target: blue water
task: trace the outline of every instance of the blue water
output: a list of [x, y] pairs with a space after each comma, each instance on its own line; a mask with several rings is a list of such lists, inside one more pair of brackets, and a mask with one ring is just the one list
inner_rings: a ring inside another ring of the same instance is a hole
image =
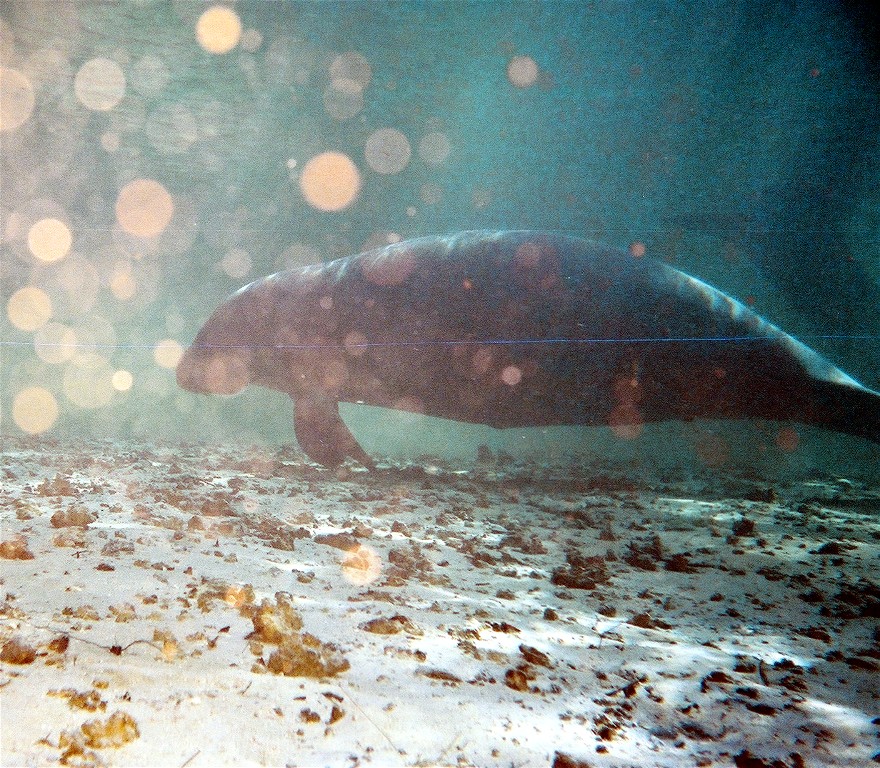
[[[233, 7], [242, 32], [224, 53], [209, 52], [196, 37], [204, 4], [180, 2], [123, 4], [8, 2], [1, 7], [5, 67], [28, 81], [34, 105], [26, 120], [2, 132], [2, 286], [4, 305], [23, 287], [36, 287], [51, 300], [51, 314], [25, 326], [2, 317], [2, 430], [22, 435], [14, 399], [26, 388], [42, 387], [56, 404], [57, 416], [37, 434], [290, 441], [289, 403], [262, 392], [227, 401], [184, 394], [174, 384], [173, 361], [156, 362], [156, 343], [187, 346], [213, 308], [240, 285], [284, 267], [344, 256], [390, 240], [475, 228], [555, 230], [627, 247], [633, 243], [749, 303], [755, 310], [809, 343], [868, 386], [880, 386], [877, 145], [878, 69], [870, 21], [855, 4], [714, 2], [475, 2], [238, 2]], [[330, 212], [308, 204], [300, 184], [307, 161], [327, 151], [345, 154], [356, 167], [361, 187], [350, 205]], [[136, 178], [157, 181], [170, 196], [174, 215], [155, 233], [127, 232], [118, 215], [120, 191]], [[126, 80], [116, 102], [95, 109], [78, 95], [77, 77], [92, 59], [110, 60]], [[40, 262], [27, 240], [32, 226], [47, 217], [63, 221], [73, 241], [59, 261]], [[399, 132], [409, 152], [390, 173], [366, 156], [370, 137], [384, 128]], [[45, 360], [33, 340], [45, 350], [60, 342], [70, 353]], [[354, 74], [337, 60], [341, 55], [370, 69]], [[522, 81], [508, 71], [515, 61], [526, 64]]]

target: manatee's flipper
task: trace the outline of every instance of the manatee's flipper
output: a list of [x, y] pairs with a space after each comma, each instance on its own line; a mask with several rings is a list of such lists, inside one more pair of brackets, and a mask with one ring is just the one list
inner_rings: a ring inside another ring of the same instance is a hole
[[301, 448], [310, 459], [322, 465], [332, 468], [341, 464], [347, 457], [351, 457], [369, 469], [375, 469], [375, 464], [362, 448], [341, 419], [336, 401], [323, 398], [297, 398], [294, 403], [294, 426], [296, 438]]

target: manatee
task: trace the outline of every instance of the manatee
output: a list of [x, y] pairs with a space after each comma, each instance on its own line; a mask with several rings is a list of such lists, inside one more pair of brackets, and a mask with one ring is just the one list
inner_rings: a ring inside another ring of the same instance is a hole
[[337, 260], [269, 275], [242, 288], [215, 309], [179, 362], [176, 373], [179, 386], [194, 392], [230, 395], [253, 383], [289, 394], [294, 403], [294, 429], [299, 446], [315, 462], [333, 468], [349, 457], [372, 469], [374, 464], [339, 417], [338, 402], [362, 403], [501, 428], [558, 425], [605, 425], [630, 438], [647, 422], [702, 419], [762, 419], [815, 425], [880, 443], [880, 394], [863, 386], [815, 352], [721, 291], [664, 263], [575, 237], [532, 231], [468, 232], [405, 241]]

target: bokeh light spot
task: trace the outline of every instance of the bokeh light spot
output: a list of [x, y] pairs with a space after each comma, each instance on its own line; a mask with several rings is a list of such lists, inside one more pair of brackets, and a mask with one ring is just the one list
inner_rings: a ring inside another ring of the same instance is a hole
[[32, 113], [35, 105], [35, 100], [33, 87], [29, 79], [18, 70], [0, 67], [0, 131], [12, 131], [18, 128], [28, 120]]
[[242, 278], [249, 274], [252, 268], [252, 260], [248, 253], [242, 249], [234, 248], [225, 254], [220, 264], [222, 271], [230, 277], [236, 279]]
[[382, 560], [375, 550], [365, 545], [359, 545], [344, 555], [342, 563], [342, 575], [349, 583], [359, 586], [364, 586], [376, 580], [382, 572]]
[[330, 151], [322, 153], [312, 158], [306, 163], [300, 176], [300, 187], [308, 204], [320, 210], [329, 211], [339, 211], [350, 205], [358, 194], [361, 184], [360, 173], [351, 159], [343, 153]]
[[646, 255], [647, 251], [646, 245], [640, 241], [636, 241], [630, 244], [629, 249], [630, 255], [635, 258], [642, 258]]
[[359, 357], [363, 356], [366, 350], [367, 338], [363, 333], [356, 331], [351, 331], [344, 337], [343, 345], [347, 353], [354, 357]]
[[121, 143], [119, 134], [113, 131], [106, 131], [101, 135], [100, 140], [101, 146], [106, 152], [111, 153], [118, 151]]
[[127, 370], [120, 369], [114, 372], [110, 382], [116, 391], [123, 392], [130, 390], [133, 384], [133, 375]]
[[424, 136], [419, 142], [418, 151], [420, 157], [429, 165], [438, 165], [444, 162], [450, 153], [450, 146], [449, 141], [445, 134], [438, 132], [432, 132]]
[[54, 262], [63, 259], [69, 251], [72, 244], [72, 236], [70, 230], [64, 222], [54, 218], [44, 218], [33, 224], [29, 231], [27, 240], [29, 249], [36, 258], [45, 262]]
[[364, 252], [381, 248], [396, 243], [401, 242], [403, 238], [399, 233], [385, 230], [380, 230], [372, 232], [361, 245], [361, 252]]
[[224, 54], [234, 49], [239, 42], [242, 32], [242, 23], [237, 13], [230, 8], [219, 5], [215, 5], [203, 12], [196, 23], [196, 37], [200, 45], [208, 52], [214, 54]]
[[364, 108], [364, 99], [362, 91], [356, 84], [349, 81], [335, 81], [325, 90], [323, 99], [325, 111], [334, 119], [340, 121], [349, 119], [359, 113]]
[[403, 284], [415, 270], [417, 265], [417, 259], [414, 253], [410, 250], [385, 252], [381, 251], [377, 254], [364, 258], [361, 262], [362, 272], [366, 280], [375, 285], [387, 286]]
[[442, 201], [443, 195], [443, 189], [438, 185], [429, 183], [424, 185], [420, 188], [419, 195], [420, 199], [427, 205], [435, 205]]
[[46, 324], [52, 316], [53, 312], [51, 300], [46, 292], [36, 286], [25, 286], [12, 294], [8, 300], [6, 310], [8, 318], [13, 325], [23, 331], [32, 332]]
[[31, 434], [38, 434], [46, 431], [53, 426], [58, 417], [59, 409], [55, 398], [47, 389], [40, 387], [28, 387], [18, 392], [13, 401], [12, 414], [14, 422], [24, 431]]
[[794, 452], [798, 447], [800, 439], [796, 429], [789, 427], [782, 427], [779, 431], [776, 437], [775, 444], [781, 450], [788, 453]]
[[182, 346], [176, 341], [172, 339], [159, 340], [155, 346], [153, 352], [153, 356], [155, 361], [160, 367], [168, 369], [174, 369], [182, 357], [184, 352]]
[[137, 291], [137, 284], [132, 271], [131, 265], [125, 262], [120, 262], [115, 267], [110, 277], [109, 284], [110, 290], [117, 299], [125, 301], [133, 298]]
[[475, 374], [479, 376], [485, 376], [491, 369], [493, 364], [494, 354], [492, 349], [487, 347], [480, 347], [473, 353], [471, 361], [472, 369]]
[[200, 380], [205, 392], [223, 395], [234, 395], [243, 390], [250, 383], [250, 375], [246, 352], [239, 353], [230, 351], [226, 354], [213, 356], [209, 358], [200, 371]]
[[515, 56], [509, 63], [507, 69], [507, 76], [510, 82], [515, 86], [521, 88], [526, 88], [534, 85], [537, 81], [539, 73], [539, 68], [535, 61], [529, 56]]
[[411, 153], [411, 147], [406, 137], [401, 131], [391, 128], [385, 128], [375, 132], [366, 140], [365, 155], [367, 162], [373, 170], [383, 174], [395, 174], [401, 172], [408, 164]]
[[338, 89], [343, 90], [354, 87], [359, 91], [365, 90], [371, 80], [372, 74], [371, 66], [364, 56], [356, 52], [346, 52], [334, 58], [329, 69], [331, 80], [335, 88], [341, 82], [345, 84]]
[[517, 365], [509, 365], [504, 368], [501, 373], [501, 378], [503, 382], [509, 386], [514, 386], [520, 383], [522, 379], [522, 371]]
[[[155, 149], [164, 154], [172, 155], [177, 154], [181, 155], [186, 153], [199, 138], [200, 126], [199, 121], [187, 104], [178, 102], [174, 103], [163, 102], [147, 116], [144, 130], [148, 140]], [[208, 130], [208, 124], [206, 120], [202, 120], [202, 130]]]
[[88, 61], [82, 66], [75, 77], [74, 88], [78, 100], [87, 108], [96, 111], [110, 111], [124, 98], [126, 87], [126, 81], [124, 73], [117, 63], [111, 60], [99, 57]]
[[247, 29], [242, 33], [240, 43], [241, 47], [246, 51], [252, 53], [257, 51], [262, 46], [263, 40], [263, 36], [257, 29]]
[[34, 347], [36, 355], [45, 362], [51, 364], [59, 364], [71, 359], [76, 350], [77, 336], [74, 330], [67, 326], [56, 322], [48, 322], [35, 332], [34, 339]]
[[170, 80], [170, 73], [167, 67], [159, 57], [147, 54], [138, 61], [131, 75], [132, 85], [139, 93], [145, 96], [156, 96], [163, 90]]
[[155, 237], [161, 234], [170, 222], [174, 212], [174, 204], [171, 196], [162, 184], [151, 179], [136, 179], [123, 187], [118, 196], [115, 208], [117, 221], [125, 232], [140, 237]]
[[94, 409], [107, 405], [112, 399], [114, 391], [112, 384], [112, 377], [114, 372], [106, 358], [96, 353], [87, 353], [74, 356], [65, 368], [63, 376], [63, 390], [66, 397], [73, 403], [81, 408]]

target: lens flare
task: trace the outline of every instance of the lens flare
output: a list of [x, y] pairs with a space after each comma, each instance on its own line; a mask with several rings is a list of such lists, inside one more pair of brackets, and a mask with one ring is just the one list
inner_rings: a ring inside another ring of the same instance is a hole
[[160, 341], [154, 346], [153, 355], [155, 361], [160, 367], [172, 370], [175, 368], [182, 357], [184, 351], [180, 343], [172, 339], [165, 339]]
[[120, 369], [114, 372], [113, 376], [111, 378], [111, 384], [116, 391], [123, 392], [130, 390], [133, 384], [133, 376], [129, 371]]
[[154, 180], [141, 178], [128, 183], [120, 190], [115, 207], [117, 221], [125, 232], [140, 237], [157, 237], [166, 229], [174, 213], [174, 204], [171, 196], [162, 184]]
[[59, 261], [67, 255], [72, 244], [72, 234], [65, 223], [55, 218], [44, 218], [32, 225], [28, 233], [27, 241], [29, 249], [35, 258], [47, 263]]
[[107, 405], [111, 402], [115, 390], [112, 385], [113, 369], [105, 357], [95, 353], [87, 353], [74, 356], [65, 368], [63, 376], [63, 391], [68, 400], [83, 409], [97, 409]]
[[25, 286], [12, 294], [7, 303], [6, 311], [8, 318], [13, 325], [21, 330], [30, 332], [35, 331], [43, 326], [51, 319], [53, 312], [52, 302], [47, 293], [36, 286]]
[[57, 400], [49, 391], [41, 387], [28, 387], [18, 392], [13, 401], [12, 414], [14, 422], [25, 432], [32, 434], [38, 434], [46, 431], [52, 427], [58, 418], [59, 412]]
[[330, 151], [320, 154], [312, 158], [306, 163], [300, 176], [300, 187], [307, 202], [315, 208], [325, 211], [339, 211], [349, 206], [357, 196], [361, 185], [360, 173], [351, 159], [343, 153]]
[[237, 46], [241, 38], [242, 30], [242, 23], [237, 13], [229, 7], [215, 5], [203, 12], [196, 25], [196, 38], [200, 45], [208, 52], [214, 54], [224, 54], [229, 52]]
[[126, 94], [126, 81], [124, 73], [117, 63], [109, 59], [99, 57], [88, 61], [82, 66], [75, 77], [74, 90], [79, 101], [86, 107], [94, 111], [109, 111], [115, 108]]
[[373, 170], [383, 174], [395, 174], [400, 172], [408, 165], [411, 154], [411, 149], [408, 139], [401, 131], [391, 128], [385, 128], [375, 132], [368, 138], [365, 149], [365, 155], [367, 162]]
[[36, 355], [45, 362], [51, 364], [62, 364], [72, 358], [76, 351], [78, 339], [76, 333], [72, 328], [57, 322], [48, 322], [34, 333], [34, 347]]
[[521, 88], [526, 88], [530, 87], [536, 83], [539, 75], [539, 69], [534, 59], [528, 56], [515, 56], [509, 63], [507, 69], [507, 76], [510, 82], [515, 86]]
[[22, 73], [14, 69], [0, 67], [0, 131], [14, 131], [26, 122], [32, 114], [35, 104], [34, 89], [29, 79]]
[[342, 563], [342, 574], [346, 581], [357, 586], [364, 586], [376, 580], [382, 572], [382, 561], [380, 557], [371, 547], [362, 544], [345, 553]]
[[438, 132], [432, 132], [424, 136], [420, 141], [418, 147], [418, 153], [422, 160], [429, 165], [435, 166], [443, 163], [447, 158], [451, 149], [449, 141], [445, 134]]

